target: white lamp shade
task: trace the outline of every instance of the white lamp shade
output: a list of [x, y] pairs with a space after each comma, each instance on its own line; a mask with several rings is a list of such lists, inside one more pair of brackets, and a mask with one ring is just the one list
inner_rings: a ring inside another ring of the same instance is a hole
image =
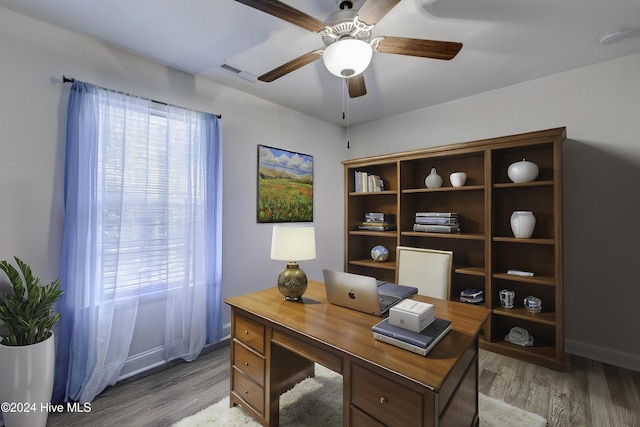
[[272, 234], [271, 259], [278, 260], [293, 261], [308, 260], [316, 258], [315, 227], [309, 226], [274, 225]]
[[367, 68], [371, 60], [373, 52], [371, 45], [364, 41], [356, 39], [344, 39], [333, 43], [325, 48], [322, 57], [324, 63], [329, 72], [339, 77], [346, 78], [360, 74]]

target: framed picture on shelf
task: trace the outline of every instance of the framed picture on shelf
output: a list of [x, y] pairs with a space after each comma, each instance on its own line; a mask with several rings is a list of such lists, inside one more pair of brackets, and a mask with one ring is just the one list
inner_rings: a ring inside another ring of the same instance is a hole
[[294, 222], [313, 222], [313, 156], [258, 144], [257, 199], [257, 223]]

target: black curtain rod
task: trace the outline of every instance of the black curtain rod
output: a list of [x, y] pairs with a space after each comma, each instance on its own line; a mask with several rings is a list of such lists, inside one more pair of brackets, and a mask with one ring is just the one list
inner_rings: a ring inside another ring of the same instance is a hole
[[[75, 78], [70, 77], [66, 77], [64, 74], [62, 78], [63, 83], [71, 83], [75, 82]], [[161, 104], [164, 105], [168, 105], [167, 103], [158, 101], [151, 99], [142, 97], [138, 97], [140, 98], [147, 99], [155, 103]], [[215, 114], [213, 115], [220, 119], [222, 118], [222, 115], [220, 114]]]

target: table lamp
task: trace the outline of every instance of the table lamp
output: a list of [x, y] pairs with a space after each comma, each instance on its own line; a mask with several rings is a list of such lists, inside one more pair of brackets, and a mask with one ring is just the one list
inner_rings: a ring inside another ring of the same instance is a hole
[[312, 226], [273, 225], [271, 252], [271, 259], [289, 261], [280, 274], [277, 282], [280, 293], [289, 301], [300, 301], [307, 287], [307, 277], [303, 270], [299, 268], [297, 261], [314, 259], [316, 257], [315, 236], [315, 228]]

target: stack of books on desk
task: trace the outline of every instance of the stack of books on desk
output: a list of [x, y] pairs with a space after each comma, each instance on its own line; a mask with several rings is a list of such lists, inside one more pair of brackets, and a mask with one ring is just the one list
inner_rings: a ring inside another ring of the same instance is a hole
[[391, 214], [376, 212], [369, 212], [365, 214], [364, 221], [357, 227], [361, 230], [382, 231], [390, 231], [398, 229], [395, 222], [395, 214]]
[[417, 212], [415, 216], [415, 223], [413, 229], [414, 231], [440, 233], [459, 233], [460, 231], [459, 217], [458, 213], [450, 212]]
[[416, 332], [389, 324], [389, 318], [387, 318], [372, 327], [373, 333], [375, 339], [421, 355], [426, 356], [435, 346], [450, 330], [452, 325], [451, 321], [439, 318], [437, 318], [428, 326], [420, 332]]
[[434, 347], [451, 328], [451, 322], [443, 319], [437, 319], [434, 314], [433, 305], [411, 299], [404, 299], [390, 309], [388, 318], [380, 322], [372, 327], [374, 338], [379, 340], [424, 356]]
[[484, 301], [484, 292], [481, 290], [473, 289], [469, 288], [464, 290], [460, 292], [460, 302], [471, 303], [476, 304]]

